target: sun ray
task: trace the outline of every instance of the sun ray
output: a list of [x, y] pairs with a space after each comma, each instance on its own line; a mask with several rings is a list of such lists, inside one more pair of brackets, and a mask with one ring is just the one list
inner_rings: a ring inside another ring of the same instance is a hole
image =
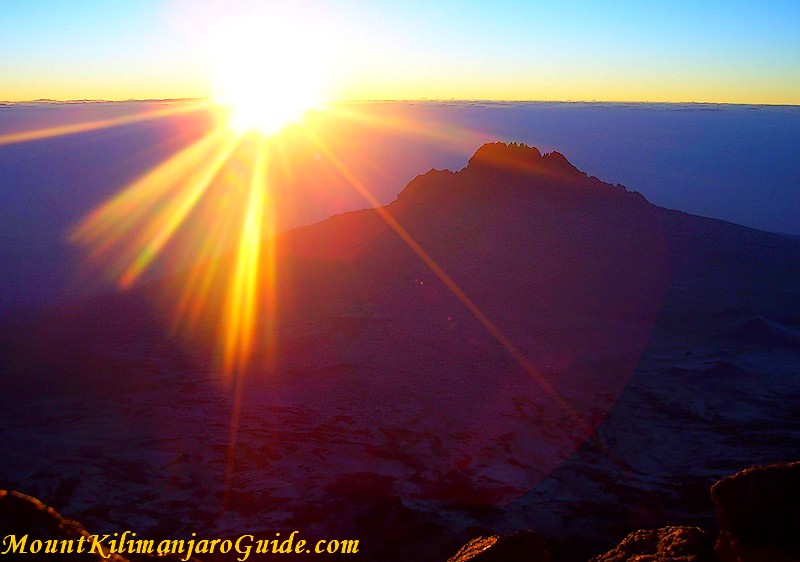
[[377, 127], [386, 130], [391, 130], [422, 137], [436, 141], [441, 145], [453, 148], [461, 152], [468, 153], [488, 140], [494, 138], [494, 135], [449, 123], [438, 123], [422, 122], [413, 119], [358, 111], [351, 105], [336, 104], [331, 106], [330, 113], [339, 117]]
[[[446, 122], [434, 123], [407, 118], [387, 115], [380, 115], [355, 109], [353, 105], [345, 105], [340, 104], [329, 107], [329, 113], [342, 118], [377, 127], [383, 130], [389, 130], [433, 140], [440, 146], [449, 147], [459, 152], [471, 153], [475, 146], [479, 146], [488, 141], [496, 139], [496, 135]], [[539, 166], [534, 162], [529, 162], [515, 158], [509, 158], [503, 154], [496, 160], [492, 162], [493, 166], [507, 169], [522, 173], [534, 173], [560, 179], [567, 177], [564, 173]]]
[[169, 329], [173, 333], [183, 332], [189, 337], [212, 306], [224, 275], [218, 267], [211, 267], [215, 260], [225, 259], [225, 255], [235, 250], [237, 242], [234, 234], [241, 226], [247, 186], [242, 183], [242, 174], [231, 173], [230, 168], [246, 168], [249, 175], [253, 162], [248, 159], [243, 164], [241, 155], [250, 143], [243, 136], [226, 164], [227, 171], [221, 173], [214, 183], [204, 195], [202, 202], [198, 202], [198, 211], [193, 219], [194, 227], [187, 229], [182, 233], [181, 242], [175, 253], [175, 263], [189, 267], [181, 276], [180, 286], [175, 288], [179, 298], [174, 304], [174, 311]]
[[74, 242], [103, 242], [93, 248], [94, 252], [101, 253], [107, 250], [107, 246], [117, 241], [134, 228], [138, 227], [147, 215], [164, 199], [170, 196], [177, 182], [190, 173], [207, 158], [210, 153], [218, 146], [222, 137], [221, 131], [217, 130], [210, 133], [198, 141], [187, 147], [136, 180], [111, 199], [93, 211], [70, 231], [70, 240]]
[[73, 229], [69, 240], [89, 247], [90, 258], [97, 262], [110, 257], [110, 273], [121, 289], [130, 287], [153, 262], [200, 199], [239, 141], [221, 130], [216, 130], [184, 150], [135, 182], [117, 196], [94, 211]]
[[157, 215], [152, 219], [142, 238], [147, 238], [134, 262], [124, 271], [119, 281], [121, 287], [129, 287], [151, 263], [170, 239], [189, 213], [196, 205], [228, 158], [236, 146], [238, 139], [232, 138], [227, 140], [215, 158], [195, 175], [187, 187]]
[[294, 171], [292, 167], [288, 165], [288, 161], [289, 157], [285, 140], [285, 134], [274, 138], [279, 154], [277, 159], [287, 183], [290, 184], [294, 181], [295, 177]]
[[[218, 272], [204, 263], [190, 269], [186, 272], [184, 280], [180, 288], [178, 300], [175, 304], [170, 327], [170, 333], [176, 333], [185, 328], [190, 333], [194, 327], [198, 325], [206, 309], [214, 284], [218, 279]], [[213, 227], [208, 229], [199, 246], [190, 246], [185, 250], [188, 255], [187, 261], [202, 256], [217, 256], [222, 254], [225, 249], [222, 243], [225, 225], [218, 222]]]
[[159, 119], [208, 109], [210, 104], [204, 100], [194, 102], [176, 102], [162, 109], [113, 118], [32, 130], [0, 135], [0, 146], [46, 139], [50, 138], [87, 132]]
[[229, 284], [227, 309], [222, 324], [222, 331], [224, 335], [223, 356], [223, 370], [227, 373], [239, 372], [244, 369], [252, 347], [254, 322], [258, 312], [258, 302], [257, 295], [262, 237], [264, 228], [264, 210], [266, 203], [266, 178], [265, 169], [267, 165], [263, 137], [258, 142], [252, 168], [250, 185], [244, 209], [240, 238], [236, 253], [234, 270]]
[[381, 205], [368, 189], [311, 131], [306, 131], [310, 139], [342, 175], [350, 185], [360, 193], [386, 223], [417, 256], [487, 331], [537, 384], [540, 388], [560, 405], [562, 409], [582, 425], [588, 428], [588, 424], [569, 404], [548, 381], [486, 315], [477, 305], [411, 235], [385, 207]]

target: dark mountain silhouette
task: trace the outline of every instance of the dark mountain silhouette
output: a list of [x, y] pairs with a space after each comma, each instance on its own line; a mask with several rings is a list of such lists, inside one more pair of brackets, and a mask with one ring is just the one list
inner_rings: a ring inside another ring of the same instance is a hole
[[[224, 336], [223, 299], [209, 298], [196, 310], [191, 329], [171, 331], [176, 303], [196, 279], [208, 279], [205, 295], [224, 295], [226, 277], [212, 274], [234, 270], [233, 255], [164, 281], [4, 325], [3, 332], [3, 438], [11, 454], [0, 475], [0, 486], [27, 491], [97, 529], [122, 522], [144, 532], [174, 535], [201, 528], [228, 535], [247, 529], [299, 528], [310, 534], [361, 538], [367, 559], [407, 560], [422, 549], [441, 559], [481, 529], [530, 527], [608, 547], [634, 528], [671, 523], [688, 498], [670, 487], [676, 479], [704, 483], [747, 464], [771, 462], [793, 450], [794, 410], [779, 397], [798, 388], [796, 332], [800, 322], [800, 244], [798, 240], [654, 207], [640, 195], [581, 173], [559, 153], [543, 154], [530, 146], [496, 143], [482, 146], [462, 171], [431, 171], [415, 179], [385, 208], [349, 213], [282, 234], [263, 248], [262, 264], [274, 259], [274, 282], [259, 285], [254, 354], [238, 385], [220, 374], [217, 342]], [[236, 418], [235, 452], [230, 456], [233, 389], [243, 390]], [[737, 438], [769, 432], [770, 442]], [[647, 504], [636, 504], [641, 490], [649, 492]]]

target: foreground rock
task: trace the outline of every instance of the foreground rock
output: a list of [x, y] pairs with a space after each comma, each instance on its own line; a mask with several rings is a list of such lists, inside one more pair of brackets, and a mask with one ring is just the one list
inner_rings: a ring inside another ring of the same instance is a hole
[[502, 537], [496, 535], [474, 539], [461, 548], [448, 562], [550, 562], [551, 559], [547, 545], [543, 538], [530, 531], [521, 530], [509, 536]]
[[754, 467], [718, 481], [711, 489], [711, 495], [715, 505], [716, 517], [720, 527], [720, 533], [715, 548], [721, 562], [796, 562], [800, 560], [800, 542], [798, 538], [800, 531], [800, 461], [763, 467]]
[[590, 562], [717, 562], [713, 550], [713, 536], [708, 532], [696, 527], [678, 527], [672, 526], [654, 530], [641, 530], [630, 533], [617, 547], [602, 555], [594, 558]]
[[[43, 543], [54, 541], [65, 542], [77, 541], [81, 538], [88, 542], [90, 535], [78, 522], [63, 517], [51, 507], [32, 497], [15, 491], [0, 490], [0, 541], [0, 550], [4, 559], [31, 559], [36, 556], [50, 557], [56, 555], [33, 551], [37, 549], [36, 541]], [[57, 555], [60, 561], [71, 562], [92, 562], [100, 560], [108, 560], [112, 562], [127, 562], [122, 558], [108, 553], [72, 552]], [[25, 546], [26, 553], [18, 553], [6, 552], [10, 545], [12, 536], [20, 540], [27, 535]]]
[[[10, 560], [32, 561], [41, 560], [51, 560], [61, 562], [150, 562], [156, 560], [160, 562], [199, 562], [194, 558], [175, 555], [162, 556], [142, 554], [135, 554], [129, 557], [120, 556], [101, 546], [94, 548], [91, 534], [78, 522], [64, 517], [51, 507], [35, 498], [16, 491], [0, 490], [0, 555], [3, 561]], [[79, 541], [82, 546], [78, 552]]]
[[[604, 554], [592, 558], [589, 562], [800, 562], [800, 462], [749, 468], [715, 483], [710, 490], [720, 531], [716, 541], [712, 533], [697, 527], [670, 526], [658, 529], [634, 531], [615, 547]], [[509, 562], [520, 561], [533, 562], [550, 561], [551, 557], [546, 543], [537, 535], [529, 531], [520, 531], [507, 537], [492, 536], [476, 538], [467, 544], [447, 562]]]
[[[592, 558], [590, 562], [800, 562], [800, 543], [796, 540], [800, 527], [800, 461], [761, 467], [753, 467], [719, 481], [710, 488], [720, 530], [715, 546], [713, 535], [701, 528], [672, 526], [654, 530], [641, 530], [630, 533], [619, 545], [602, 555]], [[89, 542], [91, 535], [81, 524], [64, 517], [35, 498], [17, 492], [0, 490], [0, 528], [3, 544], [0, 553], [7, 549], [9, 536], [26, 537], [29, 552], [16, 554], [17, 559], [31, 559], [31, 554], [41, 554], [42, 545], [49, 543], [57, 545], [82, 538]], [[494, 535], [474, 539], [461, 548], [448, 562], [551, 562], [552, 558], [546, 541], [532, 531], [521, 530], [506, 537]], [[115, 562], [150, 560], [150, 557], [136, 555], [126, 558], [104, 551], [60, 554], [58, 559], [66, 562], [108, 560]], [[30, 547], [34, 541], [40, 545], [34, 553]], [[6, 552], [3, 559], [15, 557]], [[178, 560], [176, 556], [165, 560]]]

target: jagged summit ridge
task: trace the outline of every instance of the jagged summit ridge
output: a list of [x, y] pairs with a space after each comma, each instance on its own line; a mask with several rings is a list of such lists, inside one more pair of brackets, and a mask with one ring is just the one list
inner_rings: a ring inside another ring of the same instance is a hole
[[493, 169], [502, 168], [519, 172], [532, 172], [548, 170], [562, 173], [566, 176], [577, 176], [586, 177], [586, 175], [573, 166], [561, 153], [555, 151], [543, 154], [535, 147], [520, 143], [511, 143], [495, 142], [482, 145], [469, 160], [468, 168], [488, 168]]
[[596, 187], [600, 185], [625, 190], [624, 186], [608, 184], [593, 176], [589, 176], [584, 172], [575, 167], [562, 153], [555, 151], [543, 154], [538, 148], [521, 143], [492, 142], [480, 146], [470, 159], [466, 168], [462, 172], [483, 174], [488, 173], [500, 176], [521, 176], [545, 181], [549, 183], [576, 184], [589, 183]]
[[637, 192], [630, 192], [620, 184], [609, 184], [576, 168], [564, 155], [557, 151], [542, 153], [538, 148], [521, 143], [490, 142], [483, 145], [477, 149], [464, 168], [454, 173], [448, 170], [431, 170], [411, 181], [397, 198], [403, 200], [423, 198], [439, 201], [448, 194], [456, 195], [496, 193], [511, 190], [517, 193], [521, 191], [538, 194], [579, 199], [587, 196], [593, 199], [598, 197], [609, 198], [623, 196], [630, 201], [645, 202], [644, 197]]

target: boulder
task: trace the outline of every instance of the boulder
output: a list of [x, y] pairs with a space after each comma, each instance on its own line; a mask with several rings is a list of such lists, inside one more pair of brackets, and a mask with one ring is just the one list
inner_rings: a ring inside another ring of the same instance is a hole
[[[102, 560], [113, 562], [126, 562], [124, 558], [114, 555], [104, 558], [100, 553], [78, 552], [58, 554], [43, 554], [44, 550], [37, 553], [31, 552], [38, 549], [34, 541], [44, 544], [49, 541], [57, 541], [59, 548], [62, 541], [72, 542], [84, 537], [84, 542], [90, 537], [89, 533], [77, 522], [62, 516], [56, 511], [35, 498], [15, 491], [0, 490], [0, 554], [4, 560], [33, 560], [38, 556], [57, 559], [64, 562], [94, 562]], [[25, 553], [18, 552], [14, 554], [13, 550], [9, 550], [12, 546], [12, 541], [23, 541]]]
[[632, 532], [618, 545], [613, 549], [602, 555], [592, 558], [590, 562], [717, 562], [713, 550], [713, 536], [708, 532], [696, 527], [687, 527], [671, 526], [653, 530], [640, 530]]
[[767, 466], [753, 467], [721, 480], [712, 486], [711, 495], [720, 529], [719, 536], [715, 548], [721, 562], [800, 562], [800, 487], [800, 461]]
[[520, 530], [511, 535], [505, 536], [494, 535], [473, 539], [458, 551], [448, 562], [550, 562], [551, 557], [545, 540], [538, 535], [528, 530]]
[[[29, 562], [40, 560], [63, 562], [199, 562], [195, 557], [188, 558], [183, 554], [170, 554], [163, 556], [155, 554], [132, 554], [124, 557], [107, 549], [93, 548], [92, 535], [78, 522], [64, 517], [54, 509], [35, 498], [19, 492], [0, 489], [0, 558], [4, 562], [14, 560]], [[80, 541], [83, 547], [77, 547]]]

